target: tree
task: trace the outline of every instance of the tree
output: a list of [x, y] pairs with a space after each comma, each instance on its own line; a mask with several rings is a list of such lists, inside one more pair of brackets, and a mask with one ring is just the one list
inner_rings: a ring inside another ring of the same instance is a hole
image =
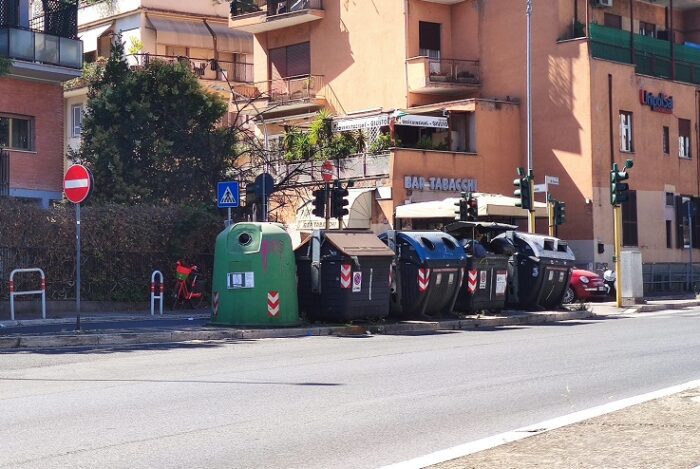
[[9, 70], [11, 64], [10, 60], [4, 57], [0, 57], [0, 76], [7, 74]]
[[229, 177], [230, 171], [235, 171], [236, 156], [236, 129], [216, 125], [227, 112], [227, 103], [219, 97], [202, 90], [196, 78], [186, 65], [155, 60], [138, 70], [130, 70], [124, 58], [124, 48], [121, 38], [117, 37], [103, 70], [92, 78], [83, 130], [83, 145], [74, 159], [89, 165], [94, 175], [94, 192], [91, 200], [98, 203], [109, 202], [128, 204], [147, 203], [163, 205], [182, 203], [190, 204], [211, 203], [215, 198], [216, 183]]

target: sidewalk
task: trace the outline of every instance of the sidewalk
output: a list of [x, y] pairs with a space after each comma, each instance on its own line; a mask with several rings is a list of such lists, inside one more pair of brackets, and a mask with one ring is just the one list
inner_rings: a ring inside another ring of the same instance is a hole
[[639, 468], [692, 469], [700, 466], [700, 387], [691, 389], [636, 405], [571, 425], [551, 430], [543, 429], [531, 429], [532, 436], [466, 456], [430, 466], [434, 469], [492, 468], [516, 468], [520, 469], [543, 468], [553, 469], [586, 468]]
[[[393, 322], [389, 320], [379, 323], [364, 323], [332, 325], [302, 324], [298, 327], [276, 328], [240, 328], [213, 326], [208, 324], [209, 310], [191, 310], [165, 311], [163, 315], [151, 316], [149, 312], [135, 313], [131, 312], [89, 313], [81, 315], [82, 332], [75, 332], [76, 313], [49, 313], [49, 319], [40, 319], [25, 314], [14, 321], [0, 319], [0, 350], [60, 347], [90, 347], [144, 344], [157, 344], [193, 341], [216, 341], [269, 338], [284, 338], [326, 335], [397, 334], [424, 334], [447, 330], [467, 330], [528, 325], [574, 320], [581, 320], [610, 315], [631, 315], [644, 312], [700, 306], [700, 300], [691, 299], [649, 300], [646, 304], [617, 309], [612, 302], [587, 304], [587, 309], [581, 309], [574, 304], [568, 310], [533, 312], [505, 310], [498, 315], [476, 315], [458, 319], [427, 321], [409, 321]], [[47, 331], [41, 332], [42, 326], [46, 326]]]

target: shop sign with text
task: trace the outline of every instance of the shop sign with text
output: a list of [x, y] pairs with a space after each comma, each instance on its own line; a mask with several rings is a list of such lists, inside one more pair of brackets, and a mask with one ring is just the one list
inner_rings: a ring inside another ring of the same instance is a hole
[[477, 192], [477, 180], [468, 178], [448, 178], [432, 177], [410, 176], [404, 176], [404, 188], [409, 190], [426, 191], [466, 192]]
[[381, 115], [359, 118], [352, 118], [348, 119], [334, 120], [332, 124], [332, 128], [334, 132], [340, 132], [358, 130], [375, 128], [389, 125], [389, 117], [386, 113]]
[[674, 104], [672, 96], [668, 96], [663, 93], [659, 93], [656, 95], [646, 90], [640, 89], [640, 101], [642, 105], [646, 105], [650, 107], [652, 111], [672, 114]]

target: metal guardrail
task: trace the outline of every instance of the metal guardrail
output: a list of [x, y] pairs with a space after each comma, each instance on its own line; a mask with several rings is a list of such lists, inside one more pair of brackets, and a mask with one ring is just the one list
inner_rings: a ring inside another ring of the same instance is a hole
[[126, 56], [128, 61], [133, 62], [132, 65], [139, 66], [145, 66], [154, 61], [162, 61], [168, 63], [180, 63], [186, 65], [199, 78], [206, 80], [215, 80], [226, 81], [244, 83], [252, 83], [253, 79], [253, 64], [242, 62], [217, 60], [218, 70], [212, 66], [212, 59], [193, 58], [184, 56], [179, 56], [152, 54], [145, 53], [143, 54], [131, 54]]
[[700, 264], [678, 263], [644, 263], [643, 269], [644, 295], [687, 292], [694, 293], [700, 288]]
[[428, 68], [428, 80], [432, 83], [439, 83], [444, 82], [462, 84], [480, 84], [480, 64], [478, 60], [445, 59], [447, 58], [438, 59], [430, 58], [426, 56], [420, 56], [407, 59], [407, 63], [427, 62]]
[[[41, 295], [42, 307], [42, 318], [46, 320], [46, 279], [43, 270], [39, 268], [27, 268], [23, 269], [14, 269], [11, 273], [9, 279], [10, 304], [11, 320], [15, 321], [15, 296], [30, 295]], [[30, 273], [33, 272], [38, 272], [41, 278], [40, 285], [40, 290], [35, 290], [15, 291], [14, 278], [15, 274], [20, 273]]]

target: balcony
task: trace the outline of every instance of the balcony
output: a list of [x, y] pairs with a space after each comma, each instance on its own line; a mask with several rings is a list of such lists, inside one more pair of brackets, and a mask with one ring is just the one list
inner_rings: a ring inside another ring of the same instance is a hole
[[322, 4], [322, 0], [232, 0], [231, 5], [231, 20], [229, 24], [232, 28], [254, 34], [291, 27], [297, 25], [322, 19], [325, 15]]
[[180, 63], [185, 65], [196, 75], [198, 79], [206, 81], [220, 81], [234, 83], [239, 83], [252, 84], [253, 80], [253, 63], [231, 62], [218, 60], [213, 65], [211, 59], [202, 59], [179, 56], [174, 56], [150, 54], [135, 54], [126, 56], [127, 60], [132, 67], [138, 67], [145, 66], [154, 61], [161, 61], [169, 63]]
[[82, 67], [82, 43], [77, 37], [77, 0], [46, 0], [42, 2], [44, 11], [32, 19], [21, 18], [21, 9], [17, 9], [17, 4], [4, 0], [0, 0], [0, 56], [11, 59], [10, 73], [29, 78], [54, 81], [67, 81], [80, 75]]
[[424, 94], [441, 94], [460, 95], [480, 88], [479, 61], [471, 60], [443, 59], [433, 59], [423, 56], [407, 59], [408, 88], [410, 92]]
[[636, 73], [661, 78], [670, 79], [695, 84], [700, 84], [700, 50], [679, 44], [674, 44], [674, 50], [675, 60], [671, 61], [670, 42], [665, 40], [634, 34], [634, 57], [633, 57], [629, 31], [590, 24], [590, 47], [592, 57], [635, 65]]
[[[389, 176], [390, 153], [386, 152], [375, 155], [363, 154], [355, 155], [333, 161], [337, 172], [334, 177], [338, 175], [340, 179], [358, 179], [384, 177]], [[298, 184], [319, 182], [323, 181], [321, 170], [322, 161], [296, 163], [279, 160], [271, 165], [270, 172], [276, 180], [293, 180]]]
[[236, 101], [240, 104], [249, 101], [261, 102], [265, 106], [261, 111], [266, 113], [283, 114], [293, 113], [303, 110], [308, 112], [316, 110], [323, 106], [326, 102], [322, 92], [325, 87], [324, 77], [320, 75], [302, 75], [293, 77], [270, 80], [255, 83], [245, 88]]
[[430, 3], [436, 3], [441, 4], [452, 5], [460, 3], [466, 0], [423, 0]]

